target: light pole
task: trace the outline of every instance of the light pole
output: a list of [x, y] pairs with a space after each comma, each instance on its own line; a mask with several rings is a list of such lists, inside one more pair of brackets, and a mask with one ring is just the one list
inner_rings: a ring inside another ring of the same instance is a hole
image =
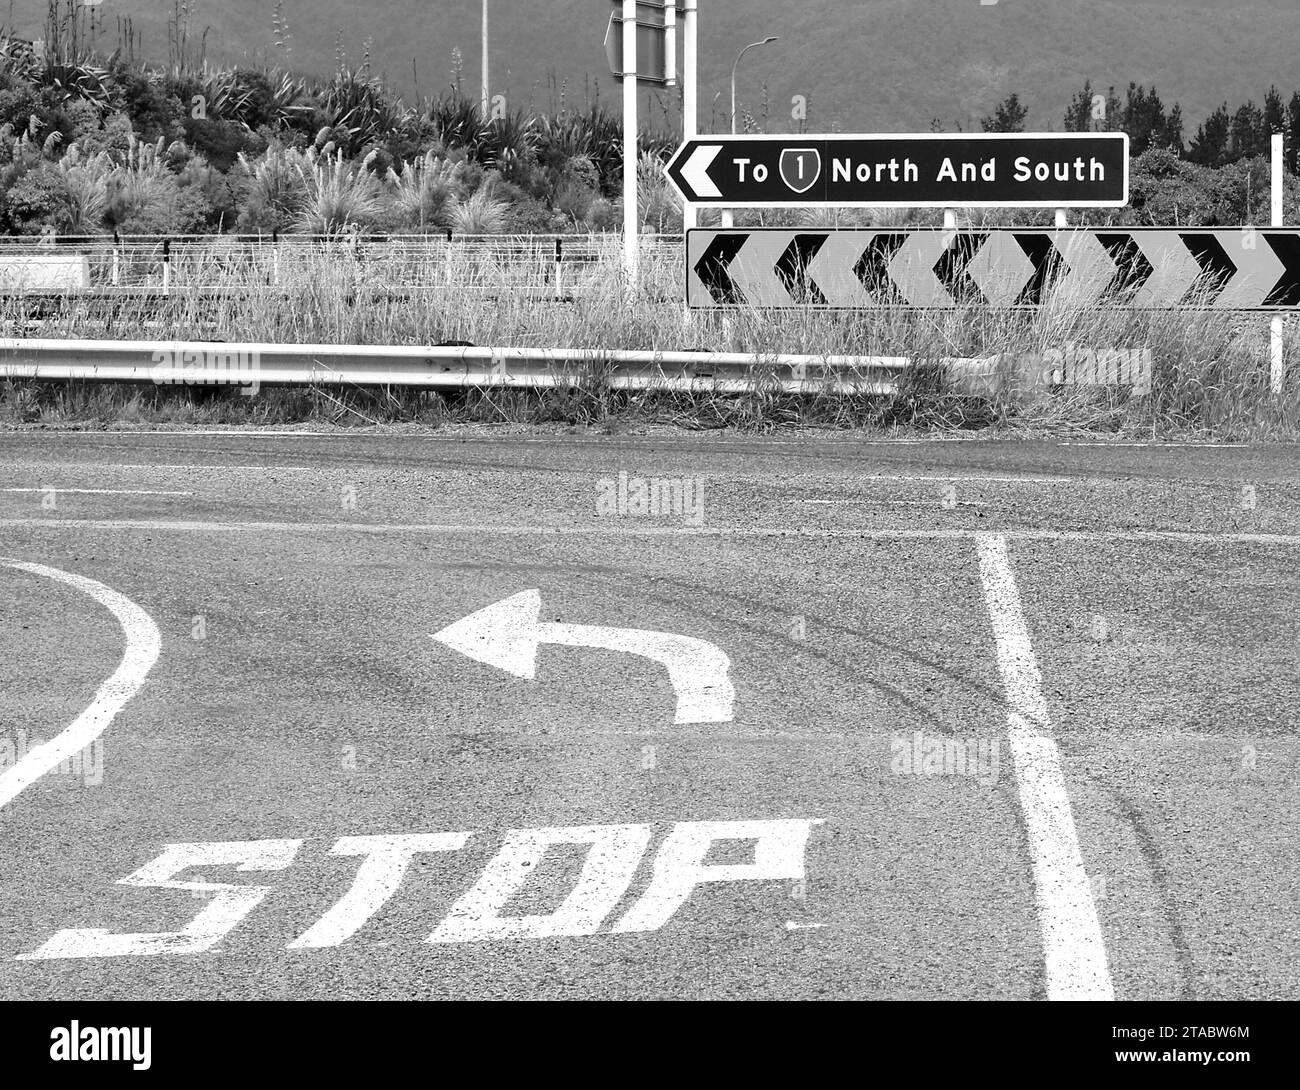
[[490, 107], [489, 74], [489, 0], [482, 0], [482, 22], [481, 79], [481, 109], [484, 122], [488, 118]]
[[[731, 94], [730, 127], [732, 135], [736, 135], [737, 113], [737, 101], [736, 90], [738, 66], [741, 60], [749, 50], [778, 41], [778, 36], [770, 36], [760, 41], [752, 42], [741, 50], [733, 65], [730, 88]], [[733, 227], [733, 218], [730, 210], [724, 210], [721, 215], [722, 227]]]

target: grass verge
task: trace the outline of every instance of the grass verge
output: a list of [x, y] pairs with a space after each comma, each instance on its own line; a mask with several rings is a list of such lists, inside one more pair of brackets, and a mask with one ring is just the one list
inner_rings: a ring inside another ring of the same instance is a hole
[[[890, 396], [791, 395], [769, 390], [746, 395], [631, 393], [606, 389], [422, 391], [330, 387], [265, 389], [251, 398], [232, 388], [7, 381], [0, 386], [0, 425], [19, 426], [377, 424], [410, 423], [433, 428], [450, 423], [562, 424], [616, 430], [644, 423], [759, 431], [800, 426], [942, 430], [990, 429], [1000, 434], [1077, 433], [1154, 437], [1293, 439], [1300, 433], [1300, 375], [1290, 374], [1280, 396], [1270, 392], [1268, 316], [1206, 310], [1153, 311], [1082, 307], [1060, 302], [1034, 310], [974, 306], [924, 312], [891, 306], [855, 311], [741, 309], [687, 314], [674, 298], [680, 258], [668, 254], [646, 264], [646, 293], [630, 302], [620, 283], [616, 260], [586, 266], [568, 304], [524, 297], [500, 284], [490, 259], [431, 272], [414, 293], [398, 299], [388, 295], [395, 274], [380, 260], [360, 262], [327, 253], [298, 256], [291, 273], [269, 286], [263, 269], [236, 268], [212, 297], [182, 290], [152, 303], [74, 298], [54, 316], [34, 323], [28, 300], [13, 297], [0, 303], [0, 322], [11, 335], [68, 338], [395, 345], [459, 343], [493, 346], [907, 356], [914, 361]], [[1153, 366], [1151, 395], [1135, 398], [1126, 386], [1064, 386], [1033, 400], [957, 397], [938, 375], [937, 360], [953, 356], [1036, 355], [1071, 349], [1150, 351]], [[1294, 328], [1287, 335], [1287, 359], [1300, 361]]]

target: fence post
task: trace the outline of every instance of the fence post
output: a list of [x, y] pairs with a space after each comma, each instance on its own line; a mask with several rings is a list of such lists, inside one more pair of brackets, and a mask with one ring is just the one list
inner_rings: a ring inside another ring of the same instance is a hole
[[272, 236], [273, 251], [272, 255], [273, 273], [273, 283], [278, 286], [280, 283], [280, 248], [278, 238], [278, 229], [273, 229]]
[[165, 239], [163, 242], [162, 275], [162, 290], [164, 296], [169, 295], [170, 291], [171, 275], [170, 240]]
[[[1272, 180], [1271, 225], [1275, 228], [1283, 227], [1284, 217], [1284, 135], [1275, 133], [1272, 137]], [[1270, 387], [1274, 395], [1282, 392], [1285, 376], [1284, 339], [1285, 325], [1283, 317], [1274, 317], [1271, 322]]]
[[111, 258], [111, 284], [115, 287], [120, 285], [120, 237], [116, 227], [113, 232], [113, 246]]
[[452, 264], [453, 258], [452, 247], [453, 229], [449, 227], [445, 229], [445, 242], [446, 240], [444, 268], [446, 284], [450, 285], [452, 278]]
[[554, 263], [555, 285], [555, 295], [557, 302], [561, 299], [563, 294], [562, 285], [562, 240], [556, 237], [555, 242]]

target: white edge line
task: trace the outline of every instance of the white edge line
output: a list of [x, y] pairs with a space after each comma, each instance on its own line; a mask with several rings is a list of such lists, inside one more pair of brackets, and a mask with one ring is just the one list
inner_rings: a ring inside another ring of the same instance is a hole
[[83, 750], [101, 735], [124, 705], [137, 693], [160, 653], [161, 641], [159, 630], [146, 612], [124, 596], [97, 581], [47, 566], [0, 558], [0, 565], [52, 579], [85, 593], [113, 613], [126, 636], [126, 647], [122, 659], [114, 673], [101, 685], [89, 707], [51, 741], [29, 749], [22, 758], [0, 775], [0, 808], [5, 805], [48, 771]]
[[12, 487], [0, 489], [3, 493], [38, 493], [53, 492], [59, 494], [110, 495], [192, 496], [195, 494], [190, 491], [142, 490], [122, 489], [100, 489], [78, 488], [50, 485], [39, 487]]
[[0, 518], [0, 528], [17, 529], [57, 528], [68, 529], [140, 530], [153, 532], [338, 533], [410, 533], [464, 535], [531, 536], [723, 537], [891, 540], [965, 540], [994, 532], [1010, 540], [1069, 542], [1157, 542], [1212, 545], [1241, 544], [1300, 546], [1300, 534], [1242, 532], [1008, 529], [994, 531], [957, 528], [942, 529], [792, 528], [656, 526], [617, 524], [625, 520], [609, 518], [604, 525], [580, 526], [533, 526], [478, 524], [421, 524], [250, 521], [229, 522], [156, 519], [82, 519], [46, 518]]
[[1027, 832], [1044, 953], [1048, 1000], [1114, 1000], [1114, 995], [1099, 918], [1080, 850], [1057, 745], [1051, 735], [1051, 724], [1039, 672], [1009, 558], [1006, 539], [1001, 535], [984, 533], [976, 537], [980, 571], [996, 646], [998, 665], [1008, 699], [1007, 728], [1019, 798]]

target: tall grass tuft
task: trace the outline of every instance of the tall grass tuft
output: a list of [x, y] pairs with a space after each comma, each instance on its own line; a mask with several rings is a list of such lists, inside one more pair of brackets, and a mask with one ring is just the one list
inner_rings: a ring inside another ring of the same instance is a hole
[[331, 235], [343, 232], [351, 225], [370, 226], [381, 216], [382, 205], [379, 181], [363, 165], [347, 162], [341, 149], [333, 155], [317, 154], [310, 150], [297, 165], [304, 189], [304, 204], [296, 219], [298, 229], [311, 234]]

